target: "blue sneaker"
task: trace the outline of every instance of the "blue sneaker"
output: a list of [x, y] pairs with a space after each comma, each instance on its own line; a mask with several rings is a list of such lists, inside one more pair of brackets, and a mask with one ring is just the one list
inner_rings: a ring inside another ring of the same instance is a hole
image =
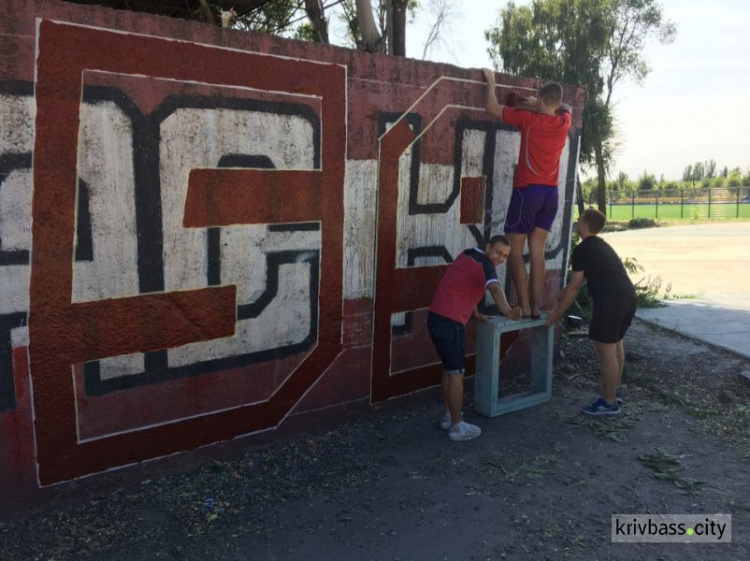
[[605, 402], [603, 398], [599, 397], [592, 403], [582, 408], [582, 413], [595, 416], [614, 415], [620, 414], [621, 410], [619, 404], [617, 403], [610, 405]]
[[616, 402], [619, 406], [620, 405], [624, 403], [624, 399], [622, 390], [623, 389], [619, 388], [616, 391]]

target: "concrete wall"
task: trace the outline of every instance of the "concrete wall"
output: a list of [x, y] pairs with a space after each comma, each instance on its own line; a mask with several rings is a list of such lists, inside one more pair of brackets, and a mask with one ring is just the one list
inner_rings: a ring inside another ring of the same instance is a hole
[[[424, 316], [439, 278], [453, 255], [502, 230], [520, 134], [487, 118], [481, 72], [277, 39], [163, 18], [48, 1], [5, 0], [0, 7], [0, 302], [0, 489], [43, 486], [281, 426], [291, 416], [354, 402], [374, 404], [437, 384], [441, 370], [424, 328]], [[565, 197], [548, 244], [548, 295], [557, 292], [568, 249], [583, 90], [566, 86], [565, 100], [575, 107], [576, 123], [561, 161], [559, 186]], [[533, 80], [504, 76], [499, 94], [537, 86]]]

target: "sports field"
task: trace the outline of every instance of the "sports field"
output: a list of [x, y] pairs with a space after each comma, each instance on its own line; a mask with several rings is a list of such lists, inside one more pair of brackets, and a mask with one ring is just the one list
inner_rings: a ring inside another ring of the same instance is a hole
[[678, 203], [649, 204], [641, 203], [632, 204], [628, 203], [609, 203], [607, 209], [607, 215], [610, 220], [620, 221], [635, 218], [686, 219], [684, 220], [714, 218], [719, 219], [750, 218], [750, 202], [744, 202], [738, 203], [732, 202], [730, 203], [714, 203], [710, 205], [706, 203], [686, 203], [682, 205]]

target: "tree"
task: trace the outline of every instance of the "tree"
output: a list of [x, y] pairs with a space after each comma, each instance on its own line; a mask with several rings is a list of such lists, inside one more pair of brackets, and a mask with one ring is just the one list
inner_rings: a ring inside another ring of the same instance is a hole
[[418, 0], [378, 0], [374, 7], [370, 0], [342, 0], [340, 4], [341, 11], [337, 17], [347, 26], [349, 46], [371, 52], [381, 52], [405, 57], [405, 39], [406, 23], [415, 17], [419, 4]]
[[705, 178], [711, 179], [715, 176], [716, 172], [716, 164], [715, 160], [711, 159], [706, 161], [704, 165], [705, 173]]
[[451, 22], [461, 13], [456, 10], [455, 5], [451, 0], [429, 0], [424, 9], [430, 22], [430, 30], [424, 44], [422, 55], [422, 60], [426, 59], [428, 54], [435, 45], [442, 42], [443, 32], [449, 29]]
[[729, 172], [727, 180], [727, 187], [737, 187], [742, 186], [742, 174], [740, 168], [738, 167]]
[[313, 41], [325, 44], [329, 44], [328, 25], [328, 21], [325, 16], [322, 0], [305, 0], [305, 10], [312, 30], [311, 37]]
[[704, 179], [705, 175], [705, 164], [701, 161], [697, 161], [693, 166], [693, 171], [692, 178], [693, 182], [700, 181]]
[[369, 52], [384, 52], [385, 42], [382, 35], [376, 26], [373, 12], [370, 0], [356, 0], [356, 17], [361, 40], [361, 48]]
[[295, 21], [299, 19], [303, 8], [303, 0], [279, 0], [271, 2], [264, 2], [251, 8], [240, 9], [238, 6], [234, 8], [235, 15], [230, 23], [230, 27], [242, 30], [273, 34], [283, 34], [292, 27]]
[[484, 32], [491, 45], [488, 51], [494, 63], [506, 72], [538, 78], [584, 85], [589, 93], [584, 113], [581, 162], [596, 168], [598, 182], [597, 188], [599, 209], [606, 212], [606, 177], [617, 146], [612, 108], [612, 96], [616, 86], [628, 77], [640, 83], [650, 71], [643, 53], [647, 43], [655, 39], [663, 43], [670, 43], [675, 37], [675, 25], [664, 19], [656, 0], [532, 0], [531, 6], [517, 6], [512, 2], [502, 11], [500, 25]]
[[627, 173], [620, 171], [617, 177], [616, 183], [617, 187], [618, 190], [623, 191], [628, 182], [629, 177]]
[[689, 182], [693, 180], [693, 170], [692, 165], [689, 165], [684, 168], [682, 179], [682, 180], [686, 182]]
[[638, 191], [641, 192], [654, 190], [656, 186], [657, 182], [655, 175], [644, 171], [642, 175], [638, 178]]

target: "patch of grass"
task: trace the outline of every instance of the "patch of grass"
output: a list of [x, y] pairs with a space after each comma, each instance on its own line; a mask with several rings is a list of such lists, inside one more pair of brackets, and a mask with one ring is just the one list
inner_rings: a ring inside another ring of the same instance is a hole
[[617, 442], [623, 442], [627, 441], [627, 436], [630, 430], [635, 426], [636, 418], [627, 414], [623, 414], [606, 419], [581, 415], [577, 415], [566, 420], [566, 423], [575, 425], [588, 427], [594, 435], [600, 438]]
[[637, 457], [638, 461], [643, 465], [653, 471], [652, 476], [661, 480], [671, 481], [682, 493], [694, 495], [699, 493], [701, 488], [705, 483], [696, 479], [688, 478], [683, 478], [680, 474], [684, 471], [684, 467], [677, 457], [660, 448], [656, 448], [655, 452], [648, 454], [643, 454]]
[[627, 378], [628, 382], [636, 385], [644, 389], [651, 390], [655, 390], [659, 389], [661, 380], [657, 375], [651, 372], [645, 372], [635, 371], [635, 369], [631, 369]]
[[555, 473], [550, 466], [558, 461], [555, 457], [547, 455], [540, 455], [523, 461], [515, 465], [511, 465], [507, 460], [503, 461], [498, 457], [493, 455], [487, 459], [487, 463], [501, 470], [507, 478], [513, 481], [535, 479], [539, 479]]
[[686, 401], [678, 395], [661, 391], [659, 393], [659, 399], [663, 404], [668, 405], [677, 405], [683, 407], [687, 407]]

